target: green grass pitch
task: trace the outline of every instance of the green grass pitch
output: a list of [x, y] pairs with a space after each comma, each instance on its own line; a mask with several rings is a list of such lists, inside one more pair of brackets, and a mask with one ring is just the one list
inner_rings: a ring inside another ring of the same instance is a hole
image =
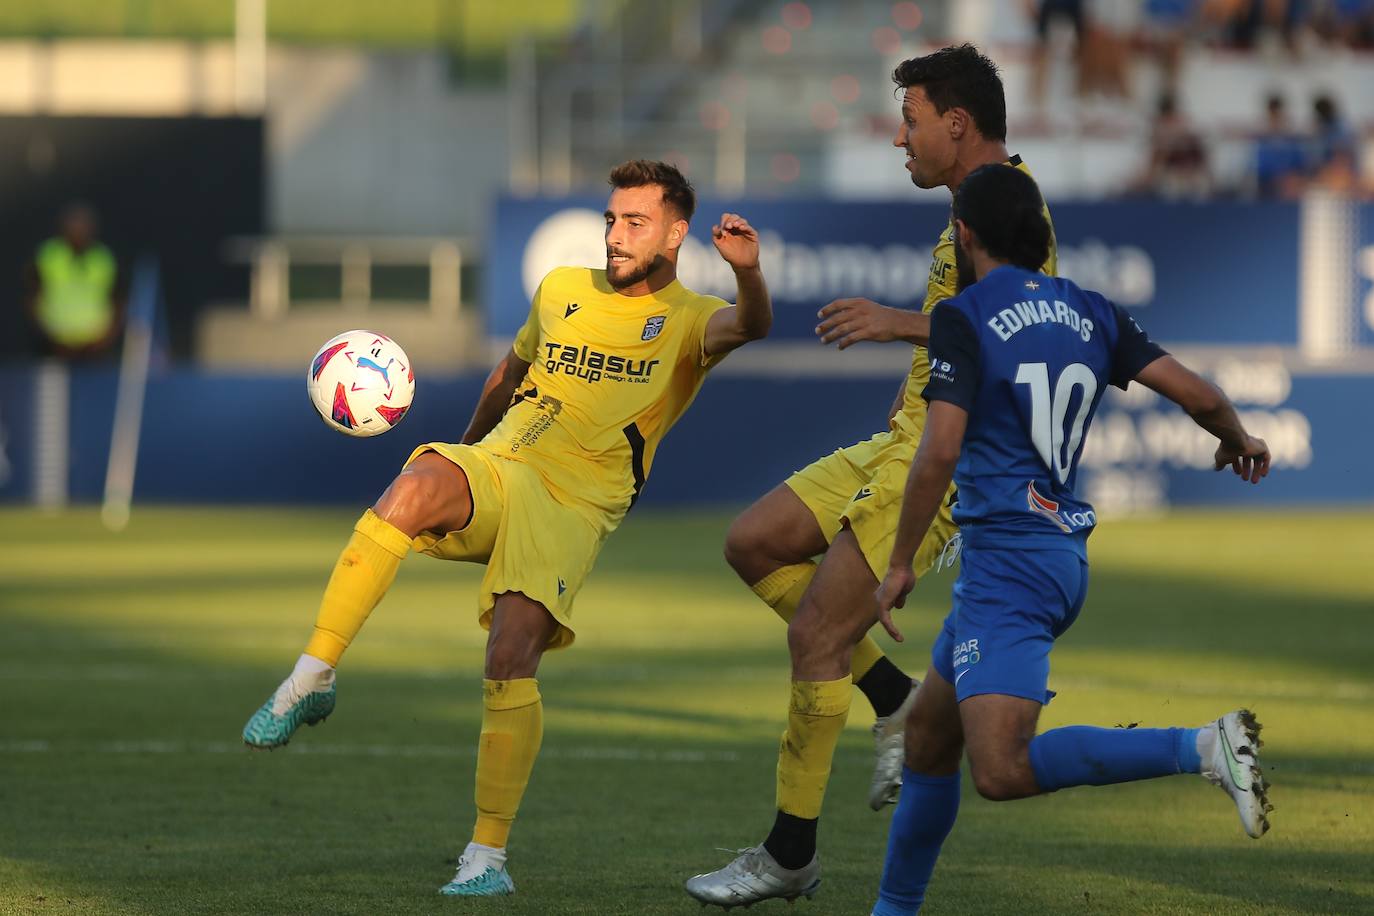
[[[320, 589], [354, 518], [353, 512], [139, 508], [125, 535], [104, 534], [91, 511], [49, 519], [18, 509], [0, 515], [0, 913], [313, 913], [692, 914], [700, 911], [680, 890], [684, 877], [725, 863], [728, 849], [758, 843], [771, 821], [777, 740], [783, 725], [788, 676], [783, 628], [719, 560], [726, 514], [635, 513], [612, 539], [578, 603], [579, 645], [547, 657], [540, 677], [547, 711], [545, 744], [511, 842], [516, 897], [493, 902], [437, 898], [469, 833], [483, 635], [473, 622], [479, 569], [413, 556], [343, 664], [336, 714], [277, 753], [251, 753], [239, 743], [240, 726], [288, 670], [309, 631]], [[1105, 523], [1092, 540], [1093, 584], [1087, 609], [1056, 649], [1045, 724], [1195, 724], [1240, 705], [1253, 706], [1264, 724], [1275, 828], [1259, 842], [1245, 838], [1229, 799], [1193, 776], [994, 805], [975, 796], [966, 778], [964, 807], [931, 886], [928, 914], [1374, 913], [1374, 525], [1368, 512], [1337, 514], [1200, 514]], [[764, 905], [764, 912], [866, 915], [875, 895], [890, 814], [866, 810], [871, 713], [857, 693], [820, 826], [824, 882], [815, 901]], [[902, 666], [923, 672], [951, 582], [949, 573], [924, 581], [901, 618], [909, 639], [893, 653]]]

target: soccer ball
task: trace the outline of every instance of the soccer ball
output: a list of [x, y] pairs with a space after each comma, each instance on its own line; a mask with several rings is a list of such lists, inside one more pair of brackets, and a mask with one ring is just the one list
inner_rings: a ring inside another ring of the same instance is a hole
[[399, 345], [384, 335], [365, 330], [352, 330], [331, 338], [315, 355], [308, 370], [307, 385], [312, 403], [326, 424], [344, 434], [357, 437], [372, 437], [391, 429], [405, 416], [412, 404], [414, 393], [414, 375], [409, 359]]

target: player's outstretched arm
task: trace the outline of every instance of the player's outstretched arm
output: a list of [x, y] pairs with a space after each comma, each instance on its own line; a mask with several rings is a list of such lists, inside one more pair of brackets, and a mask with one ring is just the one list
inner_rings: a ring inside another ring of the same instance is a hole
[[725, 213], [712, 229], [713, 243], [722, 257], [734, 269], [737, 285], [736, 305], [718, 310], [708, 321], [703, 342], [706, 356], [724, 355], [750, 341], [764, 338], [771, 328], [772, 318], [771, 301], [759, 263], [759, 241], [757, 231], [739, 214]]
[[861, 341], [890, 342], [899, 340], [924, 347], [928, 342], [930, 330], [930, 316], [920, 311], [891, 308], [864, 298], [846, 298], [833, 301], [817, 312], [822, 322], [814, 329], [823, 344], [835, 343], [841, 350]]
[[904, 606], [906, 596], [914, 586], [916, 581], [912, 566], [917, 549], [934, 519], [946, 494], [960, 455], [969, 414], [961, 407], [947, 401], [931, 400], [922, 438], [908, 475], [896, 535], [887, 573], [878, 590], [879, 620], [895, 641], [902, 641], [903, 637], [893, 621], [892, 609]]
[[1171, 356], [1166, 355], [1154, 360], [1137, 374], [1136, 380], [1182, 407], [1197, 424], [1221, 440], [1213, 459], [1216, 471], [1229, 466], [1243, 479], [1257, 484], [1269, 471], [1270, 453], [1265, 441], [1248, 434], [1240, 420], [1233, 405], [1221, 389], [1187, 368]]
[[496, 426], [510, 405], [516, 388], [528, 371], [530, 364], [519, 358], [512, 349], [494, 368], [487, 378], [467, 430], [462, 437], [463, 444], [473, 444], [479, 441]]

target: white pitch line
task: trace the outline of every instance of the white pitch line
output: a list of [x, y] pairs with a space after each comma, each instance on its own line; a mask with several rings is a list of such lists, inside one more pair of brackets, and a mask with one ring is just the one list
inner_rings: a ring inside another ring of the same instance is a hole
[[[35, 754], [176, 755], [252, 753], [242, 742], [193, 742], [160, 740], [112, 741], [85, 743], [71, 743], [60, 741], [12, 739], [0, 741], [0, 754]], [[688, 750], [652, 750], [605, 746], [595, 747], [543, 748], [541, 758], [572, 760], [677, 763], [689, 764], [735, 762], [742, 758], [734, 751]], [[471, 746], [409, 745], [359, 745], [293, 744], [284, 753], [348, 757], [399, 758], [474, 758], [477, 750]]]

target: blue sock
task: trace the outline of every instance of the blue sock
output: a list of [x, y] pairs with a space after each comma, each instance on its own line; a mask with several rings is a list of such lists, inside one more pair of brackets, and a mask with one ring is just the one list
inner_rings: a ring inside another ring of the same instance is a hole
[[960, 777], [958, 773], [947, 776], [924, 776], [904, 767], [900, 799], [890, 825], [888, 847], [877, 903], [872, 912], [876, 916], [910, 916], [918, 912], [942, 845], [955, 823], [960, 799]]
[[1051, 730], [1035, 737], [1030, 744], [1030, 759], [1037, 783], [1043, 792], [1081, 785], [1106, 785], [1189, 772], [1200, 773], [1201, 761], [1196, 746], [1198, 729], [1179, 728], [1159, 729], [1113, 729], [1082, 726], [1071, 726]]

